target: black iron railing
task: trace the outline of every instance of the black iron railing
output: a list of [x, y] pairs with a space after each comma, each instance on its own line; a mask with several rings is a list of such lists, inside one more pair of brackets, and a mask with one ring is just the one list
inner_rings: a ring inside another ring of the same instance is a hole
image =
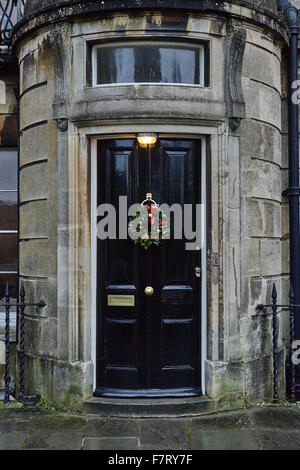
[[277, 317], [279, 309], [288, 309], [290, 316], [290, 348], [289, 353], [290, 375], [290, 384], [289, 389], [290, 401], [295, 404], [296, 400], [296, 367], [293, 358], [294, 351], [293, 347], [295, 340], [295, 309], [300, 307], [300, 305], [295, 304], [295, 297], [293, 287], [291, 284], [289, 296], [290, 302], [288, 305], [279, 305], [277, 301], [278, 297], [276, 286], [274, 282], [272, 293], [272, 305], [258, 305], [258, 310], [272, 309], [273, 339], [273, 400], [275, 404], [279, 402], [278, 378], [279, 374], [278, 351], [278, 338], [279, 334], [278, 319]]
[[11, 39], [11, 33], [13, 28], [17, 22], [23, 15], [24, 10], [24, 6], [27, 0], [0, 0], [0, 46], [4, 46], [9, 47]]
[[[24, 283], [21, 284], [20, 295], [20, 301], [16, 302], [12, 301], [10, 297], [8, 283], [6, 284], [5, 299], [5, 303], [0, 304], [0, 307], [4, 307], [5, 311], [5, 357], [4, 380], [5, 385], [4, 396], [4, 403], [7, 404], [10, 402], [10, 397], [12, 396], [25, 405], [35, 405], [39, 401], [41, 397], [39, 393], [33, 396], [25, 396], [24, 392], [25, 386], [25, 307], [38, 307], [42, 308], [46, 306], [45, 302], [33, 303], [25, 303], [25, 294]], [[16, 307], [19, 315], [20, 333], [19, 364], [20, 369], [19, 374], [19, 391], [17, 395], [16, 389], [11, 389], [10, 385], [11, 381], [10, 368], [10, 315], [11, 307]]]

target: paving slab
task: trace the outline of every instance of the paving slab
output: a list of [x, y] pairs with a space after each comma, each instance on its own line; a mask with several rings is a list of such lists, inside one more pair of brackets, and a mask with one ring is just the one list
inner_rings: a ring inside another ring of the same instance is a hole
[[166, 418], [105, 418], [98, 416], [37, 411], [22, 409], [0, 409], [0, 450], [42, 450], [61, 450], [85, 449], [96, 450], [167, 450], [171, 451], [182, 450], [281, 450], [300, 450], [300, 409], [296, 407], [267, 406], [258, 408], [213, 414], [195, 417], [177, 418], [172, 417]]
[[249, 414], [252, 418], [256, 426], [263, 428], [280, 429], [287, 429], [287, 428], [300, 430], [300, 409], [293, 407], [289, 408], [277, 407], [266, 407], [264, 408], [257, 408], [249, 410]]
[[251, 427], [251, 422], [246, 410], [241, 410], [243, 411], [227, 412], [214, 414], [197, 418], [191, 418], [191, 432], [203, 429], [217, 430], [219, 429], [223, 430], [230, 429], [232, 430], [237, 429], [246, 429]]
[[23, 448], [27, 450], [33, 449], [62, 450], [80, 450], [82, 446], [83, 437], [83, 433], [77, 433], [71, 432], [65, 431], [67, 432], [37, 432], [33, 434], [28, 437], [25, 444]]
[[93, 438], [84, 438], [82, 450], [138, 450], [139, 442], [137, 438], [123, 438], [117, 437], [119, 438], [105, 437], [99, 438], [98, 436]]
[[196, 431], [191, 433], [191, 450], [259, 450], [259, 446], [253, 433], [247, 430], [206, 430]]
[[190, 450], [190, 448], [185, 444], [186, 445], [172, 444], [164, 444], [162, 443], [158, 445], [140, 445], [139, 450], [142, 451], [171, 451], [169, 452], [176, 451], [183, 451]]
[[29, 429], [38, 429], [42, 431], [49, 431], [53, 430], [58, 431], [68, 431], [72, 432], [81, 431], [85, 427], [86, 423], [86, 418], [83, 416], [78, 416], [62, 415], [58, 416], [54, 415], [41, 415], [39, 414], [31, 418], [29, 425]]
[[91, 418], [87, 418], [85, 428], [85, 437], [137, 437], [139, 433], [138, 424], [138, 420], [129, 419], [125, 418], [121, 419], [110, 418], [112, 419]]
[[22, 449], [26, 439], [26, 434], [23, 432], [8, 432], [4, 433], [0, 433], [0, 450], [20, 450]]
[[32, 420], [25, 418], [27, 417], [18, 416], [18, 418], [10, 418], [8, 417], [2, 418], [0, 413], [0, 433], [7, 433], [20, 432], [20, 430], [23, 432], [28, 432], [32, 428], [33, 424]]
[[259, 443], [261, 450], [300, 450], [300, 437], [298, 432], [284, 431], [263, 430], [263, 431], [259, 430], [255, 432], [256, 438]]
[[178, 446], [182, 447], [186, 443], [188, 435], [188, 431], [187, 420], [175, 419], [170, 420], [166, 419], [157, 419], [155, 420], [149, 419], [145, 420], [140, 420], [140, 438], [141, 446], [148, 445], [154, 446], [167, 445], [172, 445], [178, 447]]

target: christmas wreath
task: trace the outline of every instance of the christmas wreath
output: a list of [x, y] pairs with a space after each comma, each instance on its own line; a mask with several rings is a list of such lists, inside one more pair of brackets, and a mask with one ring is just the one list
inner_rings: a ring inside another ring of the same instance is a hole
[[133, 235], [134, 243], [141, 246], [146, 250], [153, 246], [159, 246], [164, 238], [168, 238], [168, 221], [167, 217], [159, 207], [152, 199], [152, 195], [150, 193], [146, 195], [146, 200], [141, 203], [141, 208], [135, 215], [130, 218], [129, 227], [129, 233]]

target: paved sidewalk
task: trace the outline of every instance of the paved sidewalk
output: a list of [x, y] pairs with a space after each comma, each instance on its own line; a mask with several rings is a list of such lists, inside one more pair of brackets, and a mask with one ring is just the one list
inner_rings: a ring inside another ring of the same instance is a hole
[[148, 419], [106, 418], [91, 416], [50, 413], [38, 411], [25, 411], [21, 409], [0, 409], [0, 450], [28, 449], [47, 450], [188, 450], [242, 450], [277, 449], [300, 450], [300, 409], [292, 407], [264, 407], [192, 418], [174, 418]]

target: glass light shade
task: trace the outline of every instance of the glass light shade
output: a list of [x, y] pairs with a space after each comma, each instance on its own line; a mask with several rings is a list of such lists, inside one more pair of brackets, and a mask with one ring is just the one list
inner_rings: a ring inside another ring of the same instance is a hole
[[153, 133], [139, 133], [137, 137], [138, 142], [141, 147], [153, 146], [156, 144], [157, 140], [157, 135]]

